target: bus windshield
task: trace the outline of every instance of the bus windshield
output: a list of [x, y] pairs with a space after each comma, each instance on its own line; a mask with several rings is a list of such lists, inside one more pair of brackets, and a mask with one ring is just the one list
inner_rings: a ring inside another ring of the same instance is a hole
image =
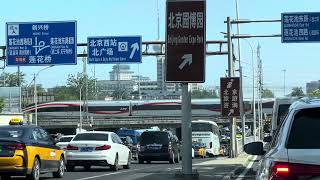
[[212, 126], [214, 125], [207, 123], [192, 123], [192, 131], [195, 132], [202, 132], [200, 131], [205, 132], [209, 131], [211, 132], [213, 131], [213, 127]]

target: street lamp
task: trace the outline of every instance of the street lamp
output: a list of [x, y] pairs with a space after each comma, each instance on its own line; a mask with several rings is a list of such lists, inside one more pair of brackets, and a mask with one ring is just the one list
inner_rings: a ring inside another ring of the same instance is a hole
[[254, 55], [254, 50], [250, 42], [246, 39], [245, 40], [244, 38], [245, 42], [247, 42], [251, 49], [252, 61], [252, 72], [253, 88], [252, 86], [253, 90], [252, 96], [253, 100], [253, 132], [254, 138], [256, 141], [256, 116], [255, 103], [256, 105], [255, 98], [255, 72]]
[[37, 92], [36, 82], [36, 78], [39, 74], [40, 72], [45, 70], [54, 66], [55, 65], [51, 65], [51, 66], [46, 67], [40, 70], [36, 73], [34, 73], [34, 79], [33, 77], [34, 85], [34, 95], [35, 111], [35, 123], [36, 127], [38, 123], [37, 120], [38, 122], [37, 111], [38, 111], [37, 108], [38, 99]]

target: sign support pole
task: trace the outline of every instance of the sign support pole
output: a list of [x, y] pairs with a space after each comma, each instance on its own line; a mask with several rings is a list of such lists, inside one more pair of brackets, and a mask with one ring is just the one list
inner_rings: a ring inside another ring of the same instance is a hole
[[192, 144], [191, 115], [191, 95], [188, 88], [188, 83], [183, 83], [181, 84], [182, 88], [182, 106], [181, 104], [182, 112], [182, 122], [181, 120], [182, 126], [182, 158], [182, 172], [184, 175], [188, 175], [192, 174], [192, 160], [191, 153]]
[[[232, 77], [234, 76], [233, 61], [233, 52], [231, 34], [231, 21], [230, 17], [227, 17], [227, 34], [228, 52], [228, 77]], [[235, 118], [229, 116], [230, 126], [230, 132], [231, 136], [230, 141], [231, 148], [230, 149], [230, 157], [232, 158], [236, 157], [235, 137], [235, 131], [234, 133], [235, 127]]]

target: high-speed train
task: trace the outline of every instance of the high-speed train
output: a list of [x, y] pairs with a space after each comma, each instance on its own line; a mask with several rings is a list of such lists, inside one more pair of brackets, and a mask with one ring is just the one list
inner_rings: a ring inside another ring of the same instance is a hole
[[[139, 101], [131, 100], [129, 101], [88, 101], [88, 110], [89, 116], [177, 116], [181, 115], [181, 100], [143, 100]], [[39, 104], [37, 106], [37, 111], [38, 115], [49, 116], [78, 116], [80, 112], [80, 108], [82, 109], [81, 111], [84, 112], [86, 108], [83, 102], [79, 103], [79, 101], [62, 101], [60, 102], [51, 102]], [[194, 99], [191, 101], [192, 107], [192, 116], [220, 116], [221, 110], [220, 99]], [[263, 110], [266, 114], [272, 112], [273, 105], [274, 99], [263, 99]], [[252, 102], [248, 99], [244, 99], [244, 109], [246, 113], [251, 113], [251, 108]], [[32, 105], [23, 109], [23, 113], [33, 113], [36, 107]]]

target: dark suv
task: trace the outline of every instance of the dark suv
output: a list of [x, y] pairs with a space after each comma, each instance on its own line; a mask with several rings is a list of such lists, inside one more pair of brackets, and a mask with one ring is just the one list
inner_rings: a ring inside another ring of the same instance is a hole
[[147, 131], [142, 133], [139, 147], [139, 151], [138, 156], [139, 164], [143, 164], [146, 160], [148, 164], [152, 161], [168, 161], [172, 164], [175, 163], [179, 163], [180, 157], [180, 152], [179, 141], [177, 137], [178, 136], [173, 135], [173, 133], [169, 131]]

